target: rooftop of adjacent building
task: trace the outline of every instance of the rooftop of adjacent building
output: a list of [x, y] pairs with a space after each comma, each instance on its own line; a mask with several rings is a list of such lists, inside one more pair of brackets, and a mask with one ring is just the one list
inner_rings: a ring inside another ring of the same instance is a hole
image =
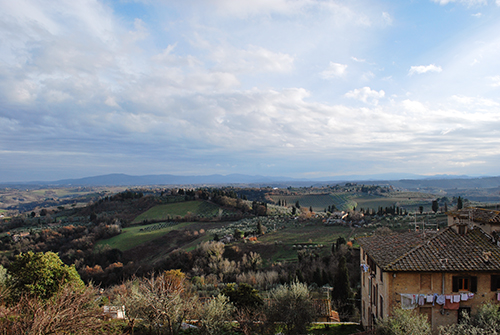
[[494, 239], [479, 227], [474, 226], [453, 225], [433, 234], [418, 232], [395, 233], [388, 235], [377, 235], [358, 238], [357, 241], [370, 258], [384, 271], [395, 272], [403, 271], [410, 272], [477, 271], [500, 271], [500, 248]]
[[448, 212], [448, 215], [460, 220], [465, 221], [469, 220], [480, 223], [489, 223], [500, 224], [500, 211], [488, 209], [480, 208], [467, 208]]

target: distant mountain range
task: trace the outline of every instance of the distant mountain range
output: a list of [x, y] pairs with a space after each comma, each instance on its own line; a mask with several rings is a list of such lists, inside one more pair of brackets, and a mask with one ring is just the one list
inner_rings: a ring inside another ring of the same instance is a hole
[[439, 188], [443, 189], [464, 188], [491, 188], [500, 187], [500, 177], [486, 177], [452, 176], [448, 175], [426, 176], [407, 174], [386, 174], [363, 176], [357, 175], [323, 178], [299, 179], [295, 178], [237, 174], [221, 175], [217, 174], [200, 176], [183, 176], [166, 174], [137, 176], [122, 174], [110, 174], [76, 179], [69, 179], [47, 182], [40, 182], [6, 183], [0, 184], [5, 186], [14, 185], [36, 185], [59, 186], [136, 186], [159, 185], [237, 185], [274, 186], [280, 187], [287, 186], [314, 186], [347, 182], [355, 182], [367, 184], [388, 185], [399, 188], [410, 189]]

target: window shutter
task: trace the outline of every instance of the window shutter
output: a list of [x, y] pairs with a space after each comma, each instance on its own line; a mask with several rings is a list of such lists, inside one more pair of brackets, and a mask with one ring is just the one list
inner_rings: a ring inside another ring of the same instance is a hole
[[491, 275], [491, 291], [497, 291], [498, 287], [498, 282], [500, 278], [500, 276], [495, 275]]
[[459, 281], [458, 277], [454, 276], [452, 278], [452, 291], [454, 292], [458, 292], [459, 290], [458, 286], [459, 286], [458, 280]]
[[477, 292], [477, 278], [478, 277], [474, 276], [470, 278], [471, 282], [470, 289], [471, 292]]

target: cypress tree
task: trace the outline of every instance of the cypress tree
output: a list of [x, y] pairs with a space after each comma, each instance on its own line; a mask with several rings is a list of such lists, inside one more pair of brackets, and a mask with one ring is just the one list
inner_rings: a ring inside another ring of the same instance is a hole
[[353, 314], [353, 306], [352, 301], [353, 295], [350, 287], [349, 280], [349, 275], [348, 270], [346, 264], [346, 259], [343, 254], [339, 259], [337, 273], [335, 274], [333, 286], [332, 299], [340, 314], [345, 317]]

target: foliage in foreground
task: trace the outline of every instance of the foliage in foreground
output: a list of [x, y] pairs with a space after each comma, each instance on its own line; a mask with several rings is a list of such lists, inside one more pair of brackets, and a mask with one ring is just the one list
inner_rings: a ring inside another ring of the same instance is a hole
[[20, 299], [24, 294], [42, 299], [48, 299], [61, 290], [66, 284], [72, 284], [74, 288], [79, 287], [83, 289], [84, 285], [74, 266], [68, 266], [63, 263], [57, 254], [51, 252], [41, 253], [43, 252], [34, 253], [30, 251], [29, 252], [18, 255], [13, 263], [9, 266], [6, 284], [10, 291], [10, 296], [15, 300]]
[[426, 316], [416, 313], [411, 310], [404, 310], [396, 307], [393, 312], [392, 316], [384, 319], [379, 322], [376, 327], [376, 335], [406, 335], [410, 334], [415, 335], [426, 335], [431, 334], [431, 327]]
[[283, 333], [288, 335], [299, 334], [306, 334], [308, 327], [314, 319], [315, 315], [315, 311], [309, 290], [305, 284], [297, 282], [281, 285], [270, 292], [271, 301], [268, 308], [268, 321], [273, 325], [275, 329], [281, 327]]
[[454, 324], [440, 328], [440, 334], [445, 335], [493, 335], [500, 334], [500, 311], [498, 306], [492, 303], [488, 303], [480, 306], [476, 315], [471, 317], [466, 313], [464, 313], [462, 321], [458, 324]]
[[65, 286], [58, 292], [48, 299], [43, 299], [39, 297], [26, 295], [22, 295], [17, 302], [9, 305], [0, 306], [0, 334], [25, 334], [29, 335], [42, 334], [95, 334], [101, 327], [101, 310], [98, 304], [99, 299], [95, 288], [88, 287], [83, 289], [72, 284]]

